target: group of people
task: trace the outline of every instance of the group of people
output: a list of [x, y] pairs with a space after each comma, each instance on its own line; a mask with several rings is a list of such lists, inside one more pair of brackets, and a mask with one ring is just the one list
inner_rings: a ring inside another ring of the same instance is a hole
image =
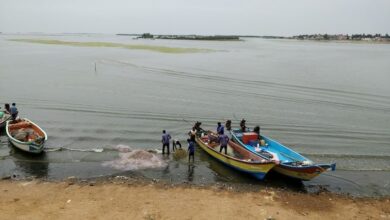
[[[195, 139], [197, 135], [200, 135], [205, 132], [200, 126], [201, 126], [201, 122], [197, 121], [193, 127], [188, 133], [189, 137], [187, 140], [188, 146], [188, 153], [189, 163], [192, 160], [194, 163], [195, 143]], [[225, 154], [227, 154], [227, 146], [229, 141], [229, 137], [225, 134], [225, 127], [220, 123], [222, 122], [218, 122], [217, 125], [217, 138], [214, 140], [220, 144], [220, 151], [221, 153], [224, 149]], [[170, 141], [172, 138], [170, 134], [165, 131], [167, 130], [163, 130], [162, 133], [162, 140], [161, 138], [162, 146], [162, 154], [165, 154], [165, 149], [167, 149], [167, 153], [169, 156], [170, 152]], [[179, 145], [181, 149], [181, 144], [178, 140], [174, 139], [172, 141], [172, 150], [175, 151], [176, 149], [176, 145]], [[231, 120], [227, 120], [225, 125], [227, 130], [231, 130]], [[245, 125], [245, 121], [243, 118], [244, 122], [244, 127]]]
[[[224, 127], [219, 121], [216, 128], [217, 136], [213, 135], [214, 134], [209, 134], [209, 142], [217, 142], [220, 144], [220, 148], [219, 152], [222, 153], [223, 149], [225, 154], [227, 154], [227, 148], [230, 138], [225, 134], [225, 126], [228, 131], [232, 130], [231, 129], [231, 120], [227, 120]], [[194, 163], [195, 143], [195, 139], [197, 135], [200, 136], [206, 133], [201, 127], [201, 122], [197, 121], [193, 127], [188, 133], [189, 137], [187, 140], [188, 146], [188, 150], [189, 162], [192, 160]], [[171, 138], [170, 134], [163, 130], [162, 141], [162, 154], [165, 154], [165, 149], [166, 147], [168, 156], [170, 152], [170, 142]], [[242, 119], [240, 123], [240, 128], [242, 132], [246, 132], [249, 130], [246, 126], [246, 120]], [[176, 145], [179, 145], [181, 149], [181, 145], [179, 141], [173, 138], [172, 143], [174, 152], [176, 149]], [[261, 140], [260, 131], [260, 126], [256, 126], [252, 131], [258, 134], [259, 140]]]
[[4, 109], [5, 110], [1, 111], [0, 115], [1, 113], [10, 114], [12, 119], [12, 120], [16, 120], [16, 119], [18, 115], [18, 110], [15, 103], [9, 104], [7, 103], [4, 105]]
[[[167, 153], [169, 156], [170, 152], [170, 141], [172, 138], [170, 134], [165, 131], [167, 130], [163, 130], [162, 133], [163, 133], [162, 138], [162, 154], [165, 154], [165, 148], [167, 148]], [[191, 138], [187, 139], [188, 144], [188, 148], [189, 162], [190, 162], [192, 158], [193, 163], [194, 162], [195, 144], [195, 133], [193, 137], [194, 138]], [[172, 142], [172, 149], [174, 152], [177, 148], [177, 145], [180, 149], [182, 148], [181, 144], [179, 140], [173, 139]]]

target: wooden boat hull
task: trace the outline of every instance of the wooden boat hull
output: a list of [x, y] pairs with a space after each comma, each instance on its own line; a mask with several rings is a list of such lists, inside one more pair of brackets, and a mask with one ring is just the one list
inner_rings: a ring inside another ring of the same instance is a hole
[[283, 164], [279, 164], [273, 168], [273, 170], [279, 173], [289, 177], [301, 180], [308, 181], [314, 178], [327, 170], [318, 165], [299, 167], [287, 166]]
[[[198, 145], [199, 146], [206, 152], [211, 156], [226, 165], [237, 170], [251, 175], [260, 180], [264, 179], [266, 174], [275, 166], [275, 163], [268, 161], [263, 163], [259, 163], [240, 160], [227, 155], [221, 153], [210, 147], [205, 143], [198, 137], [196, 137], [196, 141]], [[228, 143], [231, 144], [235, 144], [233, 143]]]
[[[335, 170], [336, 164], [319, 164], [297, 165], [293, 165], [293, 162], [302, 162], [306, 161], [311, 162], [310, 160], [304, 157], [296, 152], [277, 142], [262, 135], [263, 138], [280, 148], [280, 151], [284, 151], [285, 153], [279, 152], [272, 151], [266, 147], [263, 147], [262, 149], [271, 153], [276, 153], [280, 158], [281, 162], [274, 167], [273, 166], [273, 170], [283, 175], [293, 178], [306, 181], [310, 180], [314, 178], [324, 172], [328, 170]], [[241, 146], [254, 153], [258, 154], [254, 149], [254, 147], [249, 145], [244, 144], [237, 136], [234, 131], [231, 131], [231, 135], [233, 140]], [[289, 157], [285, 154], [289, 151], [293, 156]], [[294, 155], [298, 159], [293, 158]]]
[[34, 130], [38, 131], [40, 135], [42, 135], [44, 139], [41, 143], [29, 142], [25, 142], [15, 139], [11, 134], [10, 125], [11, 127], [11, 121], [7, 121], [6, 126], [6, 132], [9, 140], [12, 145], [17, 148], [21, 150], [29, 153], [38, 154], [42, 153], [42, 152], [44, 148], [44, 144], [47, 140], [47, 135], [44, 130], [34, 123], [28, 119], [24, 118], [26, 119], [21, 119], [24, 121], [31, 124], [34, 129]]

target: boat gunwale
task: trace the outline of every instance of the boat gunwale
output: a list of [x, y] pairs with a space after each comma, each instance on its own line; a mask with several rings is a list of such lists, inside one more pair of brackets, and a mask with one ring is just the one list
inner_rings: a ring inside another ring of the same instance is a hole
[[[47, 136], [46, 132], [39, 126], [27, 118], [22, 118], [22, 120], [26, 121], [37, 127], [43, 133], [45, 138], [44, 137], [44, 142], [43, 142], [40, 144], [36, 144], [33, 142], [26, 142], [20, 141], [14, 138], [9, 132], [9, 127], [10, 121], [7, 121], [6, 126], [6, 133], [9, 138], [13, 141], [19, 144], [26, 145], [31, 145], [39, 147], [43, 145], [47, 140], [48, 139]], [[28, 152], [30, 152], [29, 150]]]
[[[228, 159], [234, 160], [238, 162], [247, 164], [252, 165], [256, 165], [271, 164], [275, 164], [276, 166], [276, 163], [270, 160], [265, 159], [264, 158], [265, 162], [257, 161], [247, 161], [236, 158], [229, 155], [224, 154], [207, 145], [205, 145], [207, 144], [200, 139], [202, 138], [196, 137], [197, 142], [199, 142], [204, 146], [209, 149], [224, 157]], [[228, 145], [232, 145], [230, 144], [232, 143], [236, 145], [238, 145], [237, 144], [230, 140], [229, 141]], [[243, 149], [249, 152], [253, 154], [254, 153], [250, 151], [247, 149]], [[256, 156], [258, 156], [257, 153]], [[239, 145], [238, 147], [240, 147]]]
[[[327, 170], [319, 165], [328, 165], [326, 164], [318, 164], [304, 165], [296, 166], [288, 164], [285, 162], [280, 161], [280, 163], [276, 165], [281, 166], [287, 168], [295, 169], [304, 170], [310, 169], [317, 168], [321, 169], [323, 171]], [[237, 129], [232, 129], [230, 132], [234, 139], [238, 141], [240, 145], [249, 150], [247, 146], [236, 136], [235, 131], [239, 130]], [[284, 147], [285, 148], [287, 148], [293, 152], [298, 154], [300, 155], [307, 160], [313, 162], [309, 159], [308, 159], [302, 155], [287, 147], [274, 140], [263, 135], [261, 136], [264, 137], [268, 139], [269, 140], [273, 141], [278, 144]], [[258, 154], [257, 152], [253, 152], [252, 150], [253, 153]], [[330, 163], [329, 166], [331, 165]]]

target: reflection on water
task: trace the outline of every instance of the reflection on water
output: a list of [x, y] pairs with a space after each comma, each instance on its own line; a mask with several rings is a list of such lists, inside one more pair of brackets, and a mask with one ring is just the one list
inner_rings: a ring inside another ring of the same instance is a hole
[[231, 181], [236, 180], [240, 181], [240, 178], [234, 178], [236, 175], [240, 176], [242, 175], [245, 180], [245, 176], [244, 174], [239, 174], [239, 172], [236, 172], [226, 166], [223, 165], [218, 161], [206, 153], [202, 151], [199, 149], [200, 153], [196, 156], [199, 156], [199, 160], [203, 162], [210, 169], [215, 173], [215, 180], [218, 181], [224, 181], [228, 182]]
[[9, 147], [11, 148], [10, 155], [16, 167], [18, 172], [17, 173], [22, 175], [22, 177], [26, 177], [45, 178], [48, 176], [49, 165], [49, 161], [47, 161], [47, 157], [46, 153], [44, 153], [37, 155], [33, 155], [22, 151], [14, 147], [9, 143]]
[[191, 164], [188, 164], [188, 176], [187, 180], [190, 182], [193, 182], [194, 176], [194, 171], [195, 165]]

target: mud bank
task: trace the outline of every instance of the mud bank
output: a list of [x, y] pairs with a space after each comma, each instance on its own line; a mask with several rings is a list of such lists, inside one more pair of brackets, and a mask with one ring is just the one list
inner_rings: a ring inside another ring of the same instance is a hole
[[17, 217], [19, 219], [69, 219], [72, 215], [80, 219], [288, 219], [390, 219], [390, 198], [354, 198], [322, 192], [317, 194], [298, 193], [280, 190], [266, 189], [255, 191], [248, 191], [236, 190], [231, 187], [218, 185], [210, 186], [172, 185], [151, 181], [147, 182], [118, 177], [114, 179], [103, 181], [77, 181], [71, 178], [62, 182], [48, 182], [35, 180], [29, 181], [20, 181], [4, 180], [0, 181], [0, 219], [9, 219]]

